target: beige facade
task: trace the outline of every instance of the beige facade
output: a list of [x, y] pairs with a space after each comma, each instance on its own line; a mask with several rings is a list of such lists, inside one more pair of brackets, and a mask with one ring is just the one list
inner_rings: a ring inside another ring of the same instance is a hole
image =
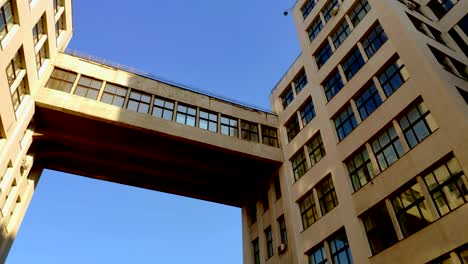
[[[23, 0], [0, 1], [7, 26], [1, 32], [0, 69], [0, 262], [5, 260], [41, 174], [44, 168], [222, 203], [242, 208], [243, 244], [244, 263], [436, 263], [468, 263], [468, 204], [468, 126], [467, 19], [468, 1], [447, 0], [445, 8], [436, 1], [357, 0], [297, 1], [292, 10], [302, 52], [271, 93], [272, 113], [252, 108], [183, 87], [130, 69], [126, 69], [77, 54], [63, 53], [72, 35], [71, 1]], [[451, 3], [456, 5], [446, 12]]]

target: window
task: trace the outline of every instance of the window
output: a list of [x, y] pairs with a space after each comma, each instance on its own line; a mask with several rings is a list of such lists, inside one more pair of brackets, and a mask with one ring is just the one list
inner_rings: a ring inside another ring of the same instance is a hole
[[354, 191], [358, 190], [370, 181], [375, 177], [375, 172], [371, 163], [367, 149], [363, 147], [353, 156], [346, 161], [346, 165], [351, 179]]
[[299, 206], [304, 230], [306, 229], [318, 220], [319, 218], [317, 211], [317, 208], [313, 197], [313, 193], [311, 191], [310, 193], [306, 195], [307, 196], [299, 201], [298, 202]]
[[243, 120], [241, 120], [241, 138], [246, 140], [255, 142], [259, 142], [258, 135], [258, 125], [255, 123], [250, 122]]
[[359, 24], [369, 11], [371, 8], [371, 7], [367, 1], [368, 0], [358, 0], [354, 7], [352, 7], [350, 13], [349, 11], [349, 16], [354, 26], [355, 27]]
[[238, 120], [234, 118], [228, 116], [222, 115], [221, 118], [221, 133], [228, 136], [238, 137]]
[[276, 200], [279, 200], [281, 197], [282, 196], [280, 184], [279, 175], [277, 175], [274, 179], [274, 184], [275, 194]]
[[70, 93], [77, 76], [77, 74], [75, 73], [70, 72], [57, 68], [55, 68], [52, 73], [46, 85], [47, 88], [53, 89], [61, 91], [68, 93]]
[[462, 97], [468, 105], [468, 92], [458, 87], [456, 87], [457, 90]]
[[332, 10], [339, 5], [337, 0], [330, 0], [326, 5], [322, 11], [325, 21], [327, 22], [331, 19], [332, 15]]
[[382, 104], [382, 100], [374, 84], [372, 83], [371, 83], [368, 88], [367, 88], [357, 95], [355, 102], [360, 115], [361, 119], [364, 120], [372, 113]]
[[44, 44], [36, 54], [36, 64], [38, 71], [41, 68], [45, 61], [48, 57], [47, 51], [46, 48], [47, 44], [47, 40]]
[[455, 42], [460, 48], [465, 55], [466, 56], [468, 57], [468, 44], [463, 40], [462, 33], [457, 32], [454, 27], [448, 31], [449, 34]]
[[322, 244], [321, 246], [316, 249], [315, 249], [308, 253], [307, 254], [309, 261], [310, 264], [327, 264], [327, 257], [326, 253], [325, 248]]
[[369, 243], [371, 248], [372, 254], [376, 254], [380, 252], [398, 242], [398, 239], [392, 223], [392, 221], [388, 213], [385, 203], [382, 202], [372, 208], [364, 214], [362, 218]]
[[63, 14], [56, 23], [55, 26], [55, 34], [57, 39], [60, 36], [61, 32], [65, 30], [65, 25], [63, 17]]
[[307, 30], [310, 41], [312, 42], [317, 36], [323, 28], [322, 19], [321, 21], [320, 17], [317, 17], [312, 23], [308, 30]]
[[468, 14], [466, 14], [457, 24], [462, 30], [465, 34], [466, 35], [468, 36]]
[[9, 86], [11, 86], [17, 78], [21, 70], [23, 70], [23, 68], [21, 56], [21, 50], [18, 50], [18, 51], [14, 56], [13, 58], [7, 66], [6, 71], [8, 82]]
[[301, 148], [291, 159], [291, 163], [292, 163], [294, 178], [296, 182], [300, 177], [301, 177], [304, 175], [307, 170], [306, 164], [306, 160], [303, 149]]
[[307, 0], [303, 7], [301, 8], [303, 16], [303, 17], [305, 20], [315, 6], [315, 0]]
[[425, 198], [420, 185], [415, 181], [410, 182], [408, 187], [396, 194], [391, 200], [396, 216], [402, 231], [404, 237], [407, 237], [425, 227], [432, 221], [432, 217], [429, 208], [425, 205]]
[[15, 23], [14, 19], [14, 15], [13, 11], [12, 2], [9, 0], [4, 5], [0, 7], [0, 41], [4, 39], [4, 38], [7, 34], [13, 27]]
[[38, 45], [37, 44], [41, 38], [45, 33], [44, 26], [44, 16], [42, 16], [37, 23], [33, 28], [32, 33], [33, 31], [33, 37], [34, 45]]
[[330, 238], [327, 241], [329, 245], [332, 262], [334, 264], [351, 264], [353, 263], [348, 241], [347, 238], [346, 234], [344, 230], [340, 230], [339, 232], [335, 234]]
[[257, 219], [257, 213], [256, 202], [251, 202], [249, 205], [248, 209], [249, 209], [250, 216], [251, 220], [251, 224], [255, 223]]
[[124, 103], [128, 90], [127, 88], [116, 85], [110, 83], [106, 83], [101, 100], [101, 102], [102, 102], [120, 107], [123, 107]]
[[440, 19], [446, 14], [447, 14], [450, 9], [459, 1], [457, 0], [431, 0], [427, 5], [432, 11], [436, 17]]
[[339, 72], [336, 68], [332, 73], [326, 80], [323, 85], [324, 89], [327, 99], [327, 101], [330, 101], [341, 89], [344, 85]]
[[287, 134], [289, 142], [292, 141], [299, 132], [300, 131], [299, 122], [296, 114], [295, 112], [293, 116], [285, 125]]
[[162, 118], [166, 120], [171, 120], [173, 119], [174, 109], [174, 101], [158, 97], [155, 97], [155, 98], [153, 106], [153, 110], [152, 115], [158, 117], [158, 118]]
[[266, 212], [269, 208], [269, 204], [268, 189], [267, 189], [262, 192], [262, 199], [261, 199], [264, 212]]
[[318, 68], [320, 69], [332, 55], [333, 53], [329, 44], [328, 41], [325, 41], [325, 44], [319, 48], [317, 52], [314, 55]]
[[92, 78], [84, 76], [81, 76], [78, 83], [74, 93], [76, 95], [96, 100], [98, 96], [100, 89], [102, 85], [102, 81]]
[[338, 202], [333, 183], [331, 176], [332, 175], [329, 175], [317, 185], [316, 190], [317, 188], [318, 198], [319, 202], [322, 213], [322, 215], [324, 215], [329, 212], [338, 205]]
[[218, 114], [214, 112], [204, 110], [200, 110], [199, 117], [199, 124], [198, 124], [200, 128], [214, 132], [217, 132], [218, 116]]
[[312, 100], [309, 98], [303, 106], [301, 107], [300, 112], [301, 118], [304, 126], [305, 126], [314, 118], [316, 114]]
[[190, 126], [194, 127], [195, 125], [196, 116], [197, 108], [193, 107], [179, 103], [177, 107], [176, 122]]
[[446, 161], [423, 177], [432, 198], [437, 208], [439, 215], [443, 216], [468, 201], [468, 180], [455, 157], [453, 157]]
[[343, 20], [331, 34], [331, 37], [334, 44], [335, 48], [338, 48], [343, 42], [351, 32], [351, 30], [346, 21], [347, 20]]
[[468, 73], [465, 72], [466, 65], [454, 59], [442, 52], [430, 46], [429, 47], [433, 54], [443, 69], [459, 77], [464, 79], [468, 79]]
[[402, 59], [398, 59], [398, 60], [390, 65], [381, 73], [378, 76], [379, 81], [387, 97], [393, 94], [396, 90], [402, 86], [405, 81], [409, 78], [409, 74], [401, 60]]
[[401, 144], [396, 132], [395, 128], [392, 126], [379, 135], [372, 143], [372, 148], [377, 160], [379, 167], [381, 171], [385, 170], [386, 168], [398, 160], [404, 152]]
[[63, 0], [53, 0], [53, 5], [55, 13], [57, 13], [59, 11], [60, 7], [64, 6]]
[[11, 94], [13, 106], [15, 112], [17, 111], [24, 97], [27, 92], [25, 84], [25, 80], [24, 78], [16, 88], [15, 90], [11, 91]]
[[437, 125], [429, 110], [424, 102], [421, 102], [410, 108], [401, 118], [399, 122], [404, 134], [410, 148], [413, 148], [437, 129]]
[[406, 13], [412, 23], [418, 31], [431, 38], [434, 39], [440, 43], [446, 45], [445, 41], [442, 38], [442, 33], [436, 29], [413, 16], [407, 13]]
[[133, 90], [131, 90], [129, 100], [127, 104], [127, 109], [131, 110], [132, 111], [143, 113], [148, 113], [151, 99], [151, 95], [146, 93]]
[[461, 249], [457, 251], [459, 251], [458, 254], [462, 262], [462, 264], [468, 264], [468, 249], [466, 243], [465, 246]]
[[307, 146], [308, 151], [311, 164], [312, 167], [322, 159], [326, 154], [321, 137], [320, 132], [319, 132], [311, 138], [311, 140], [306, 144]]
[[269, 258], [273, 256], [274, 255], [272, 231], [270, 226], [264, 231], [265, 235], [267, 248], [267, 257]]
[[259, 241], [257, 237], [252, 243], [254, 255], [254, 264], [260, 264], [260, 254]]
[[381, 26], [382, 25], [378, 24], [372, 28], [364, 37], [361, 41], [361, 42], [366, 53], [369, 59], [374, 55], [387, 40], [388, 38]]
[[294, 97], [294, 95], [292, 90], [290, 87], [286, 89], [284, 93], [280, 96], [282, 101], [283, 108], [286, 109], [287, 106], [293, 101]]
[[357, 122], [354, 115], [351, 105], [347, 105], [346, 109], [342, 110], [334, 120], [335, 127], [338, 135], [339, 141], [341, 141], [354, 130], [357, 126]]
[[278, 139], [277, 134], [277, 129], [275, 128], [263, 125], [262, 126], [262, 140], [263, 144], [268, 145], [274, 147], [279, 147]]
[[301, 71], [295, 79], [294, 81], [296, 93], [299, 94], [302, 89], [306, 86], [308, 82], [307, 77], [304, 70], [301, 70]]
[[341, 64], [345, 75], [348, 81], [349, 80], [362, 68], [362, 67], [365, 63], [365, 62], [357, 46], [350, 53], [344, 60]]
[[288, 243], [286, 227], [284, 215], [281, 215], [278, 219], [277, 221], [278, 223], [280, 234], [281, 243], [287, 245]]

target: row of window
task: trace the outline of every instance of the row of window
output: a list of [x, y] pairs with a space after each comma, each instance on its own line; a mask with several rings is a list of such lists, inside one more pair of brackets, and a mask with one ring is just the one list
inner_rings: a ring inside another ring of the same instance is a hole
[[103, 85], [103, 81], [82, 75], [80, 76], [75, 88], [73, 88], [79, 74], [55, 68], [51, 75], [45, 87], [73, 94], [105, 103], [128, 109], [128, 110], [152, 115], [159, 118], [170, 120], [193, 127], [197, 127], [217, 133], [218, 132], [228, 136], [239, 137], [245, 140], [256, 142], [275, 147], [279, 147], [277, 133], [277, 129], [269, 126], [261, 125], [261, 137], [259, 133], [259, 124], [221, 114], [172, 100], [157, 96], [144, 92], [110, 83], [106, 83], [102, 91], [102, 95], [99, 99], [100, 92]]
[[352, 264], [353, 260], [345, 230], [342, 229], [332, 235], [323, 242], [316, 246], [312, 249], [306, 252], [307, 257], [310, 264], [327, 264], [329, 258], [333, 264]]
[[[277, 223], [279, 232], [280, 244], [278, 247], [278, 252], [279, 254], [286, 250], [288, 242], [287, 237], [286, 225], [284, 215], [282, 215], [277, 219]], [[271, 226], [268, 226], [264, 231], [266, 245], [267, 259], [271, 258], [274, 254], [275, 250], [274, 251], [274, 246], [273, 235]], [[255, 238], [252, 242], [253, 253], [254, 263], [256, 264], [260, 264], [260, 245], [259, 238]]]
[[[351, 33], [352, 29], [356, 27], [369, 11], [372, 8], [366, 0], [359, 0], [350, 10], [346, 16], [340, 21], [330, 34], [331, 43], [328, 38], [325, 41], [317, 50], [313, 55], [316, 61], [317, 65], [319, 69], [326, 63], [333, 53], [344, 41]], [[322, 22], [326, 23], [326, 21], [322, 21], [321, 15], [313, 21], [311, 25], [307, 30], [308, 35], [311, 42], [318, 36], [323, 27]], [[352, 22], [352, 26], [349, 25], [346, 18], [348, 18]], [[331, 49], [333, 45], [334, 49]]]
[[[372, 253], [376, 254], [420, 230], [428, 225], [432, 222], [454, 210], [464, 204], [468, 201], [468, 179], [464, 173], [455, 157], [449, 156], [428, 169], [409, 182], [404, 186], [381, 202], [376, 205], [366, 212], [361, 216], [369, 242]], [[399, 233], [403, 235], [396, 235]]]
[[299, 94], [302, 90], [307, 84], [308, 82], [306, 74], [304, 69], [301, 69], [301, 70], [296, 76], [286, 90], [282, 93], [280, 97], [282, 102], [282, 105], [284, 109], [294, 100], [295, 95]]
[[[344, 58], [324, 81], [322, 85], [326, 95], [327, 100], [330, 101], [344, 86], [344, 80], [348, 81], [365, 65], [365, 60], [357, 44]], [[383, 45], [387, 40], [388, 38], [379, 23], [378, 23], [371, 27], [370, 29], [358, 43], [361, 43], [368, 61]], [[326, 61], [331, 56], [331, 52], [326, 56]]]

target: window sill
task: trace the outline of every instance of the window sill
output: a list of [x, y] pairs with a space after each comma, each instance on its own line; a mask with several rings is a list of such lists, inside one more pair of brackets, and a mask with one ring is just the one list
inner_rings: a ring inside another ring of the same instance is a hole
[[47, 40], [47, 35], [45, 34], [43, 34], [36, 45], [35, 46], [35, 54], [38, 54], [39, 52], [42, 48]]
[[10, 94], [17, 89], [21, 82], [24, 78], [26, 74], [26, 70], [22, 69], [21, 69], [18, 74], [17, 77], [13, 83], [10, 87]]
[[41, 78], [45, 72], [49, 64], [50, 59], [46, 59], [39, 69], [38, 70], [38, 78]]
[[58, 10], [56, 14], [54, 16], [54, 24], [58, 22], [58, 21], [61, 17], [65, 10], [65, 9], [62, 5]]
[[6, 49], [5, 48], [11, 40], [16, 34], [19, 30], [19, 25], [17, 24], [15, 24], [12, 28], [2, 40], [1, 39], [0, 45], [2, 49]]

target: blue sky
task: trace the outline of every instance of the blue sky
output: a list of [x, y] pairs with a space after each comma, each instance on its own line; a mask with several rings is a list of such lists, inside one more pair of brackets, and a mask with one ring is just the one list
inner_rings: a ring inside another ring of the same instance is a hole
[[[292, 17], [284, 17], [282, 13], [295, 2], [290, 0], [239, 0], [235, 1], [193, 0], [164, 1], [148, 0], [132, 1], [88, 0], [74, 0], [74, 37], [68, 47], [155, 74], [159, 76], [250, 104], [269, 109], [269, 95], [271, 90], [300, 52]], [[240, 209], [197, 200], [45, 170], [6, 263], [175, 263], [232, 264], [242, 263], [241, 226]]]

